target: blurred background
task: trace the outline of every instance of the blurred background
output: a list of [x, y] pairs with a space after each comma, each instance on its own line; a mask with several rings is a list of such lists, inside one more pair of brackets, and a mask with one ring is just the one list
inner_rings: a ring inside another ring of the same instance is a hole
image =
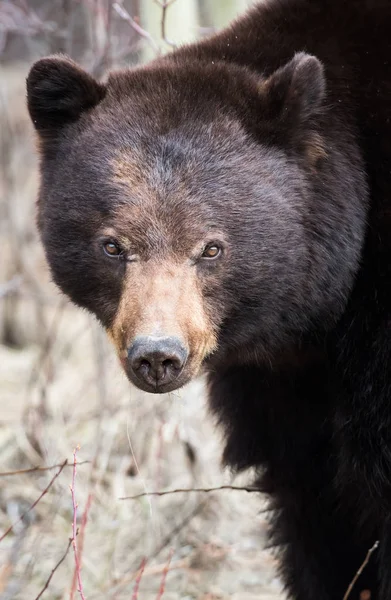
[[[252, 3], [246, 0], [123, 0], [0, 0], [0, 600], [66, 599], [198, 600], [269, 600], [282, 598], [272, 553], [264, 548], [267, 523], [264, 501], [256, 494], [228, 489], [208, 493], [196, 491], [133, 499], [122, 498], [155, 491], [246, 485], [251, 479], [248, 473], [236, 478], [220, 468], [221, 439], [206, 411], [203, 380], [196, 381], [180, 392], [159, 398], [130, 388], [101, 329], [91, 316], [69, 304], [50, 281], [35, 226], [35, 203], [38, 179], [34, 137], [25, 106], [25, 77], [34, 59], [55, 52], [65, 52], [99, 78], [110, 68], [143, 63], [179, 44], [204, 37], [223, 27]], [[76, 530], [81, 578], [78, 582], [71, 539]], [[73, 467], [75, 448], [76, 452], [77, 470]]]

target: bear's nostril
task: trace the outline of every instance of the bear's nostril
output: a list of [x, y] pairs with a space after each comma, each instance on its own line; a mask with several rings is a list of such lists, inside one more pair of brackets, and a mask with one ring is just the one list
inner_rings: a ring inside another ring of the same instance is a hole
[[140, 372], [145, 378], [150, 372], [151, 368], [151, 364], [148, 360], [144, 359], [140, 359], [142, 360], [135, 360], [132, 365], [133, 370]]
[[162, 364], [165, 369], [173, 368], [174, 369], [179, 369], [181, 368], [180, 361], [170, 358], [169, 359], [165, 359]]

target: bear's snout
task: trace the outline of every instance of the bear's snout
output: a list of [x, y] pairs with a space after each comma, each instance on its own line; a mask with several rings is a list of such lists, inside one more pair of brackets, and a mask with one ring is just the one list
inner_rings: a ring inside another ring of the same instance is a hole
[[182, 372], [187, 360], [188, 355], [188, 351], [177, 337], [138, 336], [129, 348], [126, 363], [126, 371], [129, 378], [136, 386], [148, 392], [159, 393], [170, 391], [178, 387], [179, 377]]

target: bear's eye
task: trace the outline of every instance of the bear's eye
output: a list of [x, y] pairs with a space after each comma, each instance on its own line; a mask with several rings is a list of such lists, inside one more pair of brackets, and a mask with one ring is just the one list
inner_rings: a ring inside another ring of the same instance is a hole
[[117, 257], [122, 255], [123, 253], [121, 248], [118, 243], [115, 242], [111, 240], [110, 240], [103, 242], [103, 248], [106, 255], [110, 257]]
[[221, 248], [217, 244], [213, 243], [207, 245], [204, 249], [202, 254], [202, 258], [213, 259], [217, 258], [220, 254], [221, 252]]

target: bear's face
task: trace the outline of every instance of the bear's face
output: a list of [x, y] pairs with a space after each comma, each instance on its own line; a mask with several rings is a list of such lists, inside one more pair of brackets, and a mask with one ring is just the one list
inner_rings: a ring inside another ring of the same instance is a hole
[[[54, 280], [72, 300], [96, 314], [112, 338], [128, 377], [140, 388], [152, 392], [166, 392], [180, 387], [197, 374], [202, 365], [241, 351], [242, 355], [270, 356], [308, 329], [315, 319], [334, 318], [345, 302], [359, 258], [364, 218], [363, 202], [344, 206], [342, 224], [340, 211], [323, 205], [328, 196], [314, 199], [313, 179], [319, 179], [319, 163], [328, 159], [319, 131], [310, 122], [324, 98], [324, 76], [318, 60], [301, 54], [266, 81], [242, 68], [222, 65], [203, 66], [201, 79], [198, 67], [172, 65], [163, 61], [147, 68], [111, 75], [106, 85], [99, 84], [69, 60], [62, 58], [43, 59], [34, 66], [28, 78], [29, 110], [39, 135], [42, 163], [38, 223]], [[334, 225], [339, 230], [337, 247], [328, 256], [324, 246], [332, 247]], [[319, 216], [326, 215], [326, 225], [316, 226], [318, 200], [322, 200]], [[333, 252], [342, 252], [349, 266], [337, 265]], [[317, 241], [329, 229], [330, 239]]]

